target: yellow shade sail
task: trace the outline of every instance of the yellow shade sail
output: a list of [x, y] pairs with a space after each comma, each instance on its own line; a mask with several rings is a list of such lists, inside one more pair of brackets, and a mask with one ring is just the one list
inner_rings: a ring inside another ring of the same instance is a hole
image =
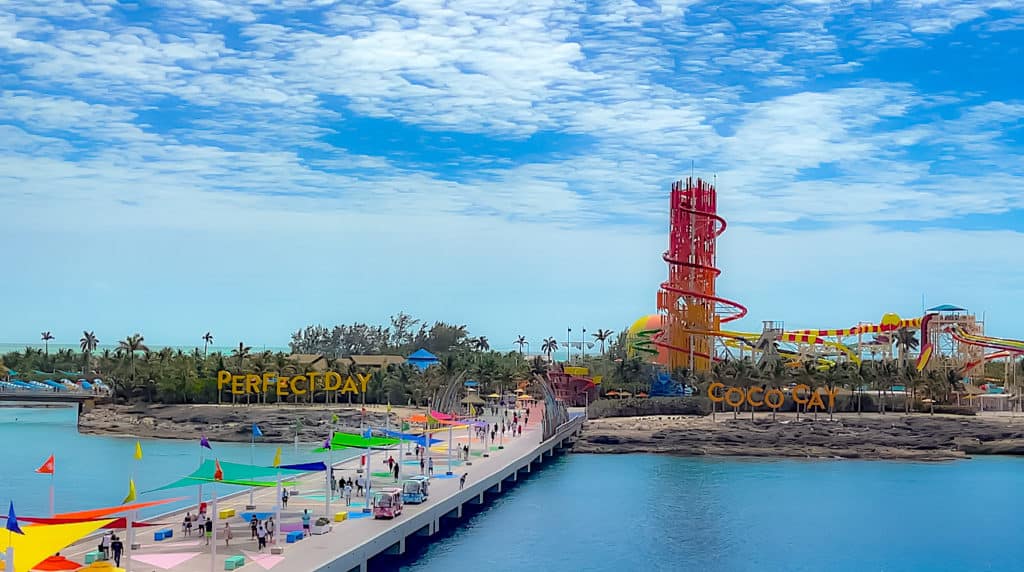
[[23, 527], [24, 534], [0, 534], [0, 553], [5, 552], [9, 546], [14, 548], [14, 572], [28, 572], [45, 559], [70, 545], [103, 526], [110, 523], [111, 519], [77, 523], [48, 525], [32, 525]]

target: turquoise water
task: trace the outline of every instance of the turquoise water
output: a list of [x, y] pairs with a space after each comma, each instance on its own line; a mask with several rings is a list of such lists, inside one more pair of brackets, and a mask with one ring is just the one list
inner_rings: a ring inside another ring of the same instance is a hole
[[[127, 494], [129, 476], [134, 474], [138, 492], [161, 486], [188, 474], [198, 466], [200, 451], [198, 434], [193, 440], [142, 440], [143, 460], [134, 460], [135, 438], [82, 435], [77, 432], [75, 410], [70, 408], [15, 408], [1, 407], [0, 412], [0, 441], [2, 445], [3, 465], [0, 482], [0, 504], [13, 500], [18, 513], [27, 516], [46, 516], [48, 512], [50, 477], [33, 473], [52, 452], [56, 456], [55, 495], [57, 512], [64, 512], [119, 504]], [[250, 463], [250, 445], [242, 443], [214, 443], [214, 451], [220, 460], [244, 463]], [[283, 463], [327, 459], [310, 451], [315, 445], [307, 444], [295, 451], [293, 445], [281, 445]], [[192, 502], [197, 494], [196, 487], [138, 495], [141, 501], [185, 496]], [[270, 465], [278, 445], [259, 444], [255, 445], [255, 463]], [[183, 501], [141, 512], [145, 516], [166, 511], [170, 508], [184, 506], [189, 501]], [[244, 490], [238, 487], [218, 485], [218, 491], [222, 494]], [[336, 452], [336, 460], [343, 456]]]
[[844, 461], [780, 461], [679, 458], [643, 455], [604, 456], [570, 455], [527, 479], [440, 541], [418, 549], [403, 561], [406, 572], [463, 569], [520, 572], [533, 570], [756, 571], [971, 571], [1024, 569], [1021, 541], [1024, 535], [1024, 458], [986, 458], [942, 464]]

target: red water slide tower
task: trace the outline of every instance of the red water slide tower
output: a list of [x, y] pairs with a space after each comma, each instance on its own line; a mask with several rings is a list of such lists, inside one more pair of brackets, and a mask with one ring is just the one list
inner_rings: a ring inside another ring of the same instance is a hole
[[692, 372], [709, 372], [714, 358], [714, 341], [721, 324], [742, 318], [748, 310], [739, 303], [718, 297], [716, 293], [716, 278], [722, 273], [716, 266], [716, 239], [726, 230], [726, 220], [717, 214], [717, 195], [715, 186], [698, 178], [694, 181], [693, 177], [672, 184], [670, 198], [670, 217], [669, 246], [663, 257], [669, 268], [669, 278], [662, 283], [658, 294], [657, 305], [662, 317], [662, 331], [653, 339], [654, 343], [668, 351], [668, 367], [672, 370], [684, 368]]

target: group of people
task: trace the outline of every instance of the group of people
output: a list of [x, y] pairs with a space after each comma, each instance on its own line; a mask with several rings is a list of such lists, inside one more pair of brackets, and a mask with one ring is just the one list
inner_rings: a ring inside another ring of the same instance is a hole
[[[257, 540], [257, 550], [261, 551], [267, 546], [268, 542], [273, 542], [277, 529], [277, 525], [274, 520], [273, 516], [261, 521], [256, 515], [252, 515], [250, 522], [251, 539]], [[231, 535], [230, 530], [225, 522], [227, 532], [225, 542], [228, 543]]]
[[205, 536], [207, 545], [209, 545], [213, 530], [213, 520], [207, 516], [202, 509], [196, 516], [192, 516], [190, 512], [186, 513], [182, 526], [184, 536], [191, 536], [194, 528], [199, 535]]

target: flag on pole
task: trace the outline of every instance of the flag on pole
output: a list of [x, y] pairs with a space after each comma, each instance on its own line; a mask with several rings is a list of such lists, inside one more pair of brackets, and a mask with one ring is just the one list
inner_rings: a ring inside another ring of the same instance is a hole
[[133, 479], [129, 479], [129, 491], [127, 495], [122, 502], [122, 504], [126, 504], [130, 502], [135, 501], [137, 497], [136, 487]]
[[204, 434], [201, 437], [200, 446], [208, 449], [212, 450], [212, 446]]
[[54, 455], [51, 454], [49, 458], [44, 462], [42, 466], [35, 470], [36, 473], [54, 475], [55, 460]]
[[279, 446], [276, 450], [275, 455], [273, 461], [273, 467], [280, 467], [281, 463], [281, 449]]
[[13, 504], [13, 501], [11, 501], [5, 527], [8, 531], [19, 534], [24, 535], [24, 532], [20, 528], [18, 524]]
[[331, 423], [337, 423], [339, 420], [339, 418], [337, 414], [333, 414], [331, 418]]
[[263, 436], [263, 433], [258, 426], [254, 423], [252, 426], [252, 435], [254, 438]]
[[141, 442], [137, 441], [135, 446], [135, 450], [134, 457], [136, 460], [140, 460], [143, 458], [143, 454], [141, 446]]
[[405, 422], [403, 421], [401, 428], [402, 431], [408, 431], [410, 428], [410, 424], [407, 422]]
[[469, 412], [471, 417], [475, 417], [476, 416], [476, 412], [475, 408], [471, 403], [470, 406]]
[[388, 400], [386, 410], [389, 414], [392, 410], [392, 404], [391, 406], [390, 400]]
[[215, 460], [215, 469], [213, 477], [215, 481], [222, 481], [224, 477], [223, 475], [223, 471], [220, 465], [219, 460]]
[[370, 439], [372, 436], [372, 431], [369, 427], [363, 432], [362, 436], [365, 438]]

